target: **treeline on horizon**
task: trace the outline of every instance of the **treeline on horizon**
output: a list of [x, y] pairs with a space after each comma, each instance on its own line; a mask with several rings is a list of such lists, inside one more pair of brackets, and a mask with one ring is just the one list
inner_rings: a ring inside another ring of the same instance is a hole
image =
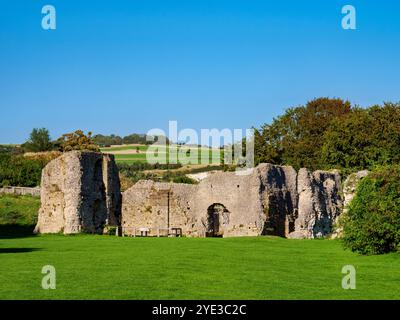
[[[149, 145], [159, 141], [159, 136], [149, 136], [145, 134], [141, 134], [135, 133], [122, 137], [113, 134], [107, 135], [97, 134], [93, 136], [91, 132], [85, 134], [81, 129], [71, 133], [67, 133], [55, 140], [51, 139], [49, 131], [45, 128], [34, 128], [31, 133], [27, 141], [20, 145], [0, 145], [0, 154], [11, 153], [16, 155], [28, 152], [65, 151], [71, 151], [65, 149], [63, 145], [67, 142], [73, 141], [77, 145], [84, 146], [84, 150], [95, 151], [102, 147], [109, 147], [113, 145], [136, 144]], [[165, 141], [168, 143], [168, 138], [164, 137]], [[76, 149], [82, 150], [80, 147]]]
[[103, 147], [108, 147], [114, 145], [133, 144], [137, 144], [148, 145], [152, 144], [158, 140], [158, 137], [149, 136], [145, 134], [134, 133], [123, 137], [114, 134], [108, 135], [97, 134], [93, 136], [93, 140], [98, 146]]
[[287, 109], [284, 114], [276, 118], [269, 124], [265, 124], [255, 130], [255, 164], [265, 162], [282, 165], [291, 165], [297, 169], [304, 167], [314, 170], [323, 170], [338, 169], [346, 173], [364, 169], [373, 169], [379, 166], [391, 165], [400, 163], [400, 104], [387, 102], [382, 105], [375, 105], [365, 108], [357, 106], [352, 106], [350, 102], [337, 98], [318, 98], [308, 102], [306, 105]]

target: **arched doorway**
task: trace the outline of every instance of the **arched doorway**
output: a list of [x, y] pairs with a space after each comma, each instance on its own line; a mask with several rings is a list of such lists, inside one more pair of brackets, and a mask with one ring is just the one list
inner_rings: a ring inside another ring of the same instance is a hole
[[229, 224], [230, 213], [225, 206], [219, 203], [215, 203], [208, 207], [207, 212], [206, 237], [223, 237], [224, 226]]

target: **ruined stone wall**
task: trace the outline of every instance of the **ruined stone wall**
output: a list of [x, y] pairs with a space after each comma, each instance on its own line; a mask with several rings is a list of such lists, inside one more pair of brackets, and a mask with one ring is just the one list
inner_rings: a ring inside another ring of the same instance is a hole
[[6, 194], [27, 196], [40, 197], [40, 187], [21, 187], [7, 186], [9, 187], [4, 187], [0, 188], [0, 194]]
[[367, 170], [363, 170], [350, 174], [343, 183], [343, 189], [344, 207], [344, 211], [346, 211], [347, 207], [348, 206], [355, 195], [357, 186], [362, 179], [368, 175], [369, 171]]
[[[198, 185], [197, 191], [194, 195], [194, 205], [193, 212], [196, 222], [196, 235], [203, 236], [208, 233], [213, 232], [220, 236], [258, 235], [263, 226], [261, 204], [258, 194], [259, 192], [259, 181], [256, 174], [244, 175], [238, 175], [233, 172], [219, 172], [201, 181]], [[210, 217], [216, 209], [216, 205], [222, 205], [224, 213], [219, 221], [217, 230], [212, 226], [213, 224]]]
[[342, 205], [340, 177], [337, 171], [331, 172], [319, 171], [311, 172], [303, 167], [298, 173], [297, 182], [298, 203], [297, 210], [297, 215], [293, 232], [288, 235], [292, 238], [312, 238], [325, 236], [329, 234], [333, 231], [333, 223], [340, 214], [342, 210]]
[[121, 217], [121, 197], [118, 170], [115, 164], [113, 156], [99, 153], [73, 151], [64, 154], [50, 162], [42, 171], [41, 190], [41, 207], [39, 211], [38, 220], [35, 232], [46, 233], [55, 233], [62, 232], [66, 234], [82, 232], [102, 233], [105, 225], [119, 225]]
[[[367, 170], [363, 170], [351, 174], [346, 178], [342, 184], [343, 194], [343, 202], [341, 216], [346, 215], [348, 211], [348, 207], [354, 197], [356, 193], [356, 189], [361, 180], [368, 175], [369, 171]], [[343, 234], [343, 227], [338, 225], [339, 220], [337, 215], [335, 222], [335, 228], [332, 234], [332, 238], [340, 238]]]
[[343, 209], [342, 189], [338, 172], [314, 171], [301, 169], [297, 172], [292, 167], [262, 164], [245, 173], [229, 172], [212, 173], [195, 185], [140, 181], [124, 193], [121, 201], [120, 184], [117, 167], [112, 156], [99, 153], [74, 151], [65, 154], [50, 162], [42, 172], [41, 195], [41, 206], [35, 232], [50, 233], [64, 232], [65, 234], [81, 232], [101, 233], [106, 225], [122, 226], [125, 234], [132, 234], [135, 229], [146, 228], [150, 230], [150, 235], [156, 235], [160, 231], [168, 234], [168, 228], [181, 228], [184, 235], [193, 237], [216, 236], [226, 237], [237, 236], [275, 235], [291, 238], [312, 238], [328, 236], [332, 233], [334, 224]]
[[[154, 229], [168, 227], [166, 218], [168, 207], [170, 211], [170, 227], [181, 227], [185, 236], [221, 236], [225, 237], [236, 236], [276, 235], [294, 238], [311, 238], [325, 236], [331, 233], [334, 221], [341, 212], [342, 204], [340, 178], [337, 172], [326, 172], [322, 171], [310, 172], [306, 169], [302, 169], [297, 173], [292, 167], [267, 164], [261, 164], [248, 174], [240, 174], [233, 172], [220, 172], [213, 174], [202, 180], [196, 185], [189, 185], [169, 183], [157, 183], [146, 181], [140, 182], [124, 193], [122, 214], [123, 218], [122, 226], [133, 228], [149, 227]], [[169, 192], [171, 205], [167, 205], [166, 196]]]
[[288, 236], [290, 232], [294, 231], [294, 222], [296, 218], [297, 212], [298, 195], [297, 192], [297, 173], [291, 166], [276, 166], [268, 164], [263, 164], [257, 167], [259, 177], [261, 184], [260, 196], [261, 198], [263, 211], [265, 214], [265, 220], [262, 234], [271, 235]]
[[129, 235], [134, 233], [134, 228], [150, 228], [150, 235], [156, 235], [157, 229], [166, 229], [170, 227], [182, 228], [185, 234], [190, 235], [193, 231], [194, 226], [193, 215], [189, 213], [193, 207], [193, 203], [192, 199], [196, 186], [192, 185], [165, 183], [158, 183], [151, 181], [140, 181], [124, 193], [123, 198], [123, 205], [122, 209], [124, 213], [122, 221], [122, 225], [124, 229], [124, 233]]

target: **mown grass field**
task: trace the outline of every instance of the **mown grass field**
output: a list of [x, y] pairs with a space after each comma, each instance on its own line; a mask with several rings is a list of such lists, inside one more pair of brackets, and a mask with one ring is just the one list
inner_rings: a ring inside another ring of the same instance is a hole
[[[0, 239], [0, 299], [400, 299], [400, 257], [398, 253], [379, 256], [360, 256], [344, 250], [338, 241], [328, 240], [289, 240], [271, 237], [243, 238], [122, 238], [110, 236], [79, 235], [75, 236], [46, 235], [33, 237]], [[349, 264], [354, 265], [357, 271], [357, 290], [345, 290], [341, 288], [342, 267]], [[44, 265], [53, 265], [56, 269], [56, 290], [41, 289], [41, 270]]]
[[[400, 299], [400, 253], [377, 256], [362, 256], [344, 250], [338, 240], [290, 240], [274, 237], [213, 238], [125, 238], [112, 236], [84, 235], [67, 236], [61, 235], [49, 235], [33, 236], [32, 232], [40, 202], [39, 198], [8, 196], [0, 196], [0, 299]], [[341, 288], [342, 275], [341, 270], [344, 265], [354, 265], [357, 272], [357, 290], [345, 290]], [[56, 269], [56, 290], [45, 290], [41, 288], [42, 268], [46, 265], [53, 265]]]
[[[101, 152], [107, 153], [114, 154], [115, 158], [118, 163], [122, 163], [131, 164], [137, 162], [143, 162], [147, 161], [146, 156], [146, 151], [148, 150], [148, 146], [142, 145], [123, 145], [121, 146], [116, 146], [105, 148], [101, 148]], [[193, 151], [187, 154], [188, 159], [186, 160], [184, 164], [220, 164], [223, 158], [223, 151], [216, 149], [210, 149], [202, 147], [203, 148], [197, 148], [197, 156]], [[169, 152], [169, 148], [162, 146], [158, 146], [159, 156], [165, 157], [165, 163], [170, 163]], [[186, 146], [178, 146], [178, 150], [184, 153], [189, 152], [190, 148]], [[162, 159], [160, 159], [160, 163], [163, 163]], [[217, 156], [220, 156], [220, 158], [216, 159]], [[178, 162], [181, 162], [178, 157]], [[202, 153], [206, 152], [206, 154]]]

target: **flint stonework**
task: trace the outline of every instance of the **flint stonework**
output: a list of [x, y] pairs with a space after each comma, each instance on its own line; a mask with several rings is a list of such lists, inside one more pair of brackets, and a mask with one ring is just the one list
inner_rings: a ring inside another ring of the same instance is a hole
[[67, 234], [83, 232], [94, 233], [102, 233], [105, 226], [120, 226], [121, 212], [121, 196], [118, 172], [113, 156], [94, 152], [71, 151], [53, 160], [43, 169], [41, 183], [41, 206], [38, 217], [38, 222], [35, 229], [37, 233], [62, 233]]

